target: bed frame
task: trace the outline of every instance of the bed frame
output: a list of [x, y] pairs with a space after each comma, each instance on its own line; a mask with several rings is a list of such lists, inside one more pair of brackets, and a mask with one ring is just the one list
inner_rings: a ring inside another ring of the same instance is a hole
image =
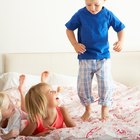
[[[76, 76], [78, 71], [78, 62], [76, 53], [72, 53], [68, 52], [68, 53], [63, 52], [61, 53], [17, 53], [3, 54], [0, 58], [0, 64], [1, 68], [0, 71], [1, 73], [10, 72], [15, 72], [33, 74], [40, 74], [42, 71], [47, 70], [58, 73], [63, 74], [69, 75]], [[114, 80], [130, 86], [140, 85], [140, 52], [123, 52], [121, 53], [112, 53], [112, 73]]]

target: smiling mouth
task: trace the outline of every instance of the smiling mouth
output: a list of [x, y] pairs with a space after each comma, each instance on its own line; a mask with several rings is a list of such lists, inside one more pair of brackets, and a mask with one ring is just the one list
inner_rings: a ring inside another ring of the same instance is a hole
[[92, 13], [96, 13], [96, 11], [91, 11]]

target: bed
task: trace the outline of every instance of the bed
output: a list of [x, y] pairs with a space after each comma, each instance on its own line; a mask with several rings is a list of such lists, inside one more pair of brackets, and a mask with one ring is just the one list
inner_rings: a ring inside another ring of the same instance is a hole
[[2, 73], [1, 80], [4, 76], [7, 82], [3, 83], [3, 87], [6, 92], [14, 98], [13, 101], [18, 102], [18, 93], [17, 88], [18, 80], [18, 76], [22, 73], [26, 74], [27, 79], [26, 84], [26, 90], [30, 89], [30, 86], [36, 83], [40, 80], [39, 74], [45, 70], [51, 71], [51, 74], [49, 82], [55, 86], [60, 85], [64, 87], [64, 90], [61, 94], [61, 101], [68, 109], [70, 113], [73, 117], [77, 123], [77, 127], [73, 128], [65, 128], [53, 131], [53, 132], [45, 137], [35, 138], [37, 137], [19, 137], [15, 139], [20, 139], [24, 140], [25, 139], [30, 140], [34, 139], [49, 140], [82, 140], [86, 139], [105, 140], [127, 139], [134, 140], [140, 140], [140, 77], [140, 52], [124, 52], [120, 53], [111, 53], [112, 61], [112, 73], [114, 81], [115, 88], [113, 97], [114, 101], [112, 108], [110, 110], [110, 117], [108, 121], [104, 123], [99, 121], [100, 113], [100, 106], [98, 106], [97, 85], [96, 79], [94, 79], [93, 86], [93, 95], [95, 99], [95, 103], [93, 105], [92, 115], [91, 119], [87, 122], [82, 122], [79, 116], [83, 113], [84, 109], [80, 103], [76, 91], [76, 77], [78, 69], [78, 61], [76, 61], [76, 57], [77, 57], [75, 53], [54, 53], [32, 54], [3, 54], [1, 57], [1, 65], [2, 67], [1, 72]]

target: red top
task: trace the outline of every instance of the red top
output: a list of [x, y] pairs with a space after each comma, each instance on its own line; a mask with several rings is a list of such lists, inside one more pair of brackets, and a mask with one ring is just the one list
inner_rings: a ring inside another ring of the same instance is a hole
[[[64, 121], [63, 116], [59, 107], [56, 107], [57, 112], [57, 116], [55, 121], [54, 122], [50, 127], [53, 127], [57, 129], [59, 128], [63, 128], [63, 125]], [[40, 119], [38, 122], [38, 125], [33, 134], [34, 135], [36, 135], [37, 134], [45, 131], [49, 129], [47, 127], [46, 129], [43, 125], [42, 121]]]

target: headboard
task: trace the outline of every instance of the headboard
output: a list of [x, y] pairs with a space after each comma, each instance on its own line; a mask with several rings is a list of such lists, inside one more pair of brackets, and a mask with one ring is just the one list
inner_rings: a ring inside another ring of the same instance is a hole
[[[40, 74], [42, 71], [47, 70], [58, 73], [63, 74], [76, 76], [78, 71], [78, 62], [76, 53], [69, 53], [71, 52], [65, 53], [63, 52], [61, 53], [18, 53], [4, 54], [2, 58], [3, 66], [3, 72], [16, 72], [23, 73], [36, 74]], [[120, 53], [113, 53], [111, 54], [112, 60], [112, 73], [114, 80], [118, 81], [127, 85], [131, 85], [132, 86], [136, 85], [140, 85], [140, 52], [122, 52]]]
[[32, 53], [15, 53], [17, 54], [13, 53], [15, 54], [4, 54], [4, 72], [8, 72], [12, 71], [16, 72], [34, 74], [40, 74], [42, 71], [47, 70], [54, 72], [59, 73], [70, 75], [76, 75], [77, 73], [77, 67], [78, 63], [76, 54], [74, 53]]

